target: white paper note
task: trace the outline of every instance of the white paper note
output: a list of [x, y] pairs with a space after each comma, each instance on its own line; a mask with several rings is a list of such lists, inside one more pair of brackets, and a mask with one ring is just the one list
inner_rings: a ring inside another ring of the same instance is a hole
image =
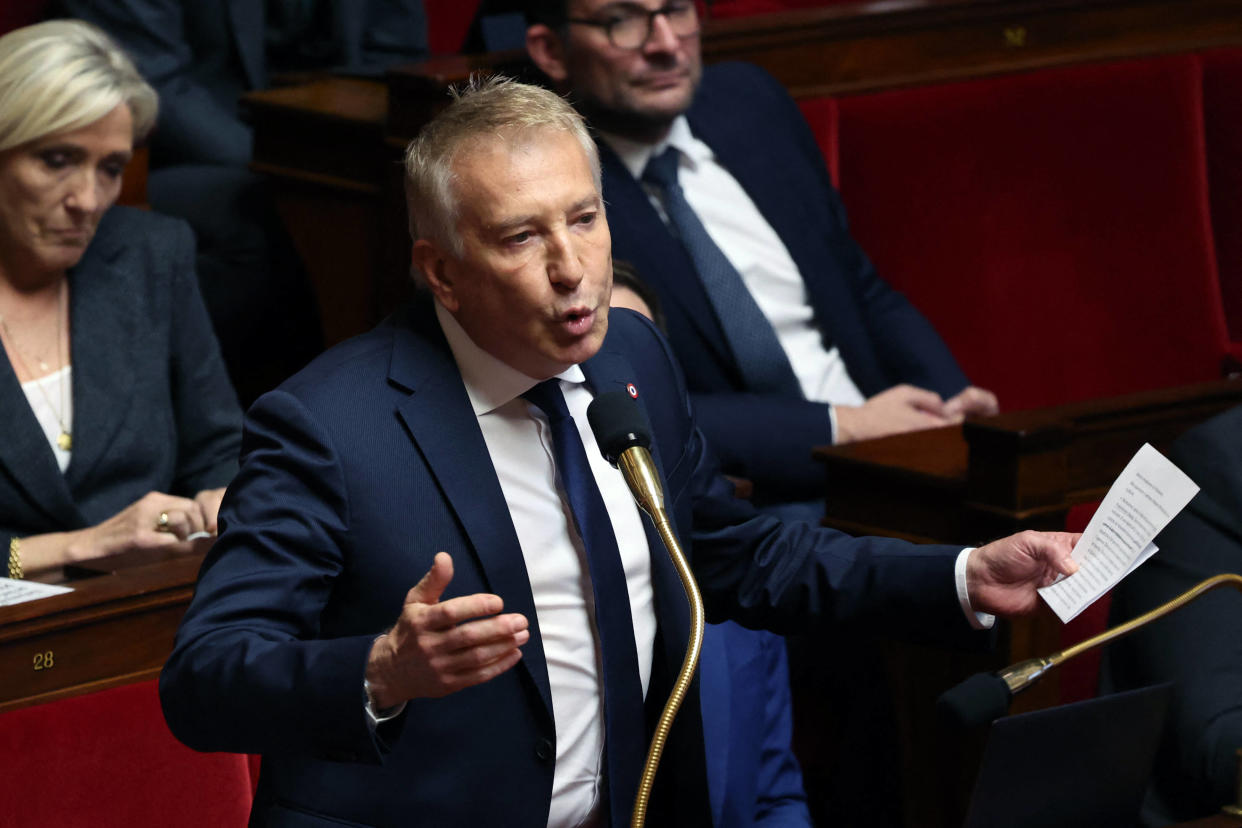
[[71, 587], [60, 585], [46, 584], [37, 582], [4, 578], [0, 578], [0, 606], [15, 604], [73, 591]]
[[1148, 444], [1144, 444], [1115, 481], [1074, 549], [1073, 556], [1080, 568], [1075, 574], [1039, 591], [1044, 601], [1067, 623], [1158, 550], [1151, 541], [1198, 491], [1199, 487], [1178, 468]]

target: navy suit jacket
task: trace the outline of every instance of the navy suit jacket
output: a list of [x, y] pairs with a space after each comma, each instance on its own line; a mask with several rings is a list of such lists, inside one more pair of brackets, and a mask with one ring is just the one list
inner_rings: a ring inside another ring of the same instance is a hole
[[[268, 87], [269, 79], [264, 40], [265, 0], [59, 0], [60, 12], [95, 23], [113, 36], [135, 61], [139, 70], [160, 95], [159, 127], [152, 137], [153, 166], [188, 163], [245, 166], [251, 159], [252, 130], [239, 116], [238, 99], [243, 92]], [[391, 64], [421, 59], [426, 53], [426, 25], [420, 0], [342, 0], [333, 3], [334, 29], [344, 71], [373, 72]]]
[[770, 633], [748, 630], [732, 622], [706, 626], [699, 673], [708, 787], [714, 828], [806, 828], [811, 825], [800, 768], [792, 749], [792, 706], [784, 639]]
[[[1104, 690], [1125, 689], [1172, 681], [1176, 690], [1143, 812], [1144, 825], [1162, 825], [1208, 816], [1237, 798], [1237, 749], [1242, 746], [1242, 596], [1234, 589], [1221, 588], [1105, 649], [1102, 676]], [[1110, 611], [1114, 625], [1131, 619], [1218, 573], [1242, 571], [1242, 408], [1235, 408], [1187, 432], [1173, 444], [1168, 456], [1200, 486], [1201, 490], [1155, 539], [1159, 553], [1115, 587]]]
[[241, 418], [194, 276], [194, 238], [184, 222], [134, 209], [114, 206], [106, 213], [81, 261], [69, 272], [73, 402], [73, 454], [64, 475], [8, 361], [0, 358], [0, 419], [5, 433], [0, 442], [0, 546], [7, 549], [10, 537], [84, 528], [102, 522], [152, 490], [191, 497], [200, 490], [225, 486], [236, 472]]
[[[256, 824], [402, 825], [421, 818], [439, 825], [546, 826], [557, 738], [537, 617], [521, 549], [467, 393], [428, 301], [418, 303], [369, 333], [328, 351], [280, 388], [260, 398], [247, 415], [241, 467], [221, 510], [222, 535], [206, 558], [195, 595], [160, 680], [166, 720], [177, 737], [196, 749], [262, 753], [264, 760], [254, 814]], [[814, 619], [918, 627], [942, 636], [970, 635], [952, 584], [956, 548], [915, 546], [888, 539], [856, 539], [803, 524], [784, 526], [733, 497], [696, 428], [668, 345], [645, 318], [614, 310], [603, 348], [582, 367], [595, 393], [635, 385], [654, 429], [654, 453], [679, 535], [688, 542], [710, 615], [789, 631]], [[406, 595], [442, 549], [452, 555], [456, 572], [445, 597], [492, 591], [530, 620], [531, 638], [517, 667], [489, 682], [445, 697], [415, 700], [393, 721], [372, 729], [363, 710], [362, 679], [372, 640], [394, 622]], [[697, 688], [677, 718], [652, 800], [652, 824], [703, 825], [709, 822]], [[648, 703], [650, 727], [682, 660], [689, 620], [687, 603], [666, 554], [652, 555], [652, 578], [658, 625]], [[652, 552], [662, 548], [649, 528]]]
[[[783, 242], [803, 277], [809, 301], [826, 341], [836, 344], [854, 382], [867, 397], [899, 383], [910, 383], [951, 397], [969, 384], [943, 341], [917, 309], [880, 279], [870, 261], [848, 233], [845, 212], [812, 134], [793, 101], [774, 79], [753, 65], [726, 63], [708, 67], [687, 118], [694, 135], [711, 147], [720, 163], [735, 177]], [[759, 500], [804, 499], [822, 493], [823, 468], [811, 459], [810, 447], [833, 442], [827, 406], [802, 399], [752, 393], [744, 382], [688, 254], [664, 224], [642, 188], [610, 148], [600, 142], [604, 189], [615, 258], [630, 260], [661, 300], [673, 349], [682, 364], [701, 427], [719, 455], [725, 471], [753, 479]]]

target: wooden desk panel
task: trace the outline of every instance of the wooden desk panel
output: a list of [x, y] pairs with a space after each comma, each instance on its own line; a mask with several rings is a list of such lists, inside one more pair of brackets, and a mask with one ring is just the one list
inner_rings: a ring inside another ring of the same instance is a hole
[[201, 555], [171, 556], [164, 554], [124, 563], [114, 571], [67, 582], [75, 591], [0, 609], [0, 712], [156, 677], [170, 653], [176, 628], [189, 603], [202, 559]]
[[1027, 528], [1060, 529], [1071, 507], [1101, 498], [1130, 457], [1146, 441], [1161, 449], [1191, 426], [1242, 402], [1242, 380], [1220, 381], [1005, 414], [953, 427], [817, 449], [813, 452], [825, 465], [827, 474], [826, 523], [848, 532], [889, 535], [939, 543], [972, 543]]
[[861, 3], [720, 21], [706, 27], [702, 48], [706, 61], [739, 60], [760, 64], [780, 80], [795, 98], [868, 92], [1087, 62], [1194, 51], [1242, 43], [1242, 19], [1234, 0], [902, 0], [886, 3]]

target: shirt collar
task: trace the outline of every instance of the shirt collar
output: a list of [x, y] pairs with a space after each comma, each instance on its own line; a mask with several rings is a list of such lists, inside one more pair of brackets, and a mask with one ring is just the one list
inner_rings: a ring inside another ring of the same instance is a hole
[[611, 133], [600, 131], [599, 135], [618, 156], [627, 169], [636, 180], [641, 180], [643, 172], [650, 158], [663, 151], [669, 146], [676, 147], [689, 161], [694, 166], [712, 157], [711, 150], [694, 136], [685, 115], [680, 115], [672, 122], [668, 135], [662, 140], [654, 144], [640, 142]]
[[[437, 301], [434, 305], [436, 315], [457, 365], [476, 417], [492, 412], [534, 387], [540, 381], [524, 374], [483, 349], [473, 341], [454, 316]], [[559, 380], [580, 384], [586, 381], [580, 365], [573, 365], [556, 376]]]

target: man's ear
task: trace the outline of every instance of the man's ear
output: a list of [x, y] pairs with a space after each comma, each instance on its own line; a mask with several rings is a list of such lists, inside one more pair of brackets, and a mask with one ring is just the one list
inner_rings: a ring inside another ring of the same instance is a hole
[[448, 259], [437, 244], [427, 239], [419, 239], [414, 242], [411, 251], [411, 265], [420, 272], [428, 288], [442, 305], [451, 312], [456, 312], [458, 305], [455, 289], [448, 266]]
[[557, 85], [562, 85], [568, 80], [568, 72], [565, 57], [565, 45], [560, 36], [549, 26], [542, 24], [536, 24], [528, 27], [526, 34], [526, 48], [531, 59], [542, 72]]

